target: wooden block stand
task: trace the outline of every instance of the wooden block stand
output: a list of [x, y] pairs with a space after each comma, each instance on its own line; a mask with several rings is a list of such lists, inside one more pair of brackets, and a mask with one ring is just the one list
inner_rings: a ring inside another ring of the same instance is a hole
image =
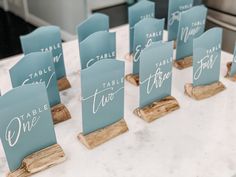
[[125, 56], [125, 60], [130, 61], [130, 63], [133, 59], [133, 54], [127, 53]]
[[125, 76], [125, 79], [132, 84], [136, 86], [139, 86], [139, 75], [137, 74], [129, 74]]
[[163, 116], [180, 108], [180, 107], [176, 99], [172, 96], [168, 96], [158, 101], [154, 101], [154, 102], [142, 108], [137, 108], [134, 110], [134, 114], [141, 118], [147, 122], [151, 122]]
[[86, 135], [83, 135], [83, 133], [81, 133], [78, 135], [78, 139], [89, 149], [92, 149], [98, 146], [115, 137], [128, 131], [128, 128], [126, 123], [124, 119], [121, 119], [121, 120], [113, 124], [106, 127], [93, 132]]
[[236, 82], [236, 74], [232, 76], [230, 76], [231, 66], [232, 66], [232, 62], [228, 62], [227, 65], [227, 72], [225, 76], [225, 78], [227, 78], [232, 81]]
[[224, 84], [220, 82], [216, 82], [208, 85], [192, 87], [194, 86], [191, 84], [185, 84], [185, 94], [194, 99], [199, 100], [205, 99], [215, 95], [222, 91], [226, 89], [227, 88], [223, 85]]
[[71, 88], [71, 85], [68, 79], [66, 78], [68, 77], [64, 77], [60, 79], [57, 81], [59, 91], [61, 91]]
[[65, 106], [66, 105], [60, 104], [57, 105], [51, 108], [51, 111], [53, 119], [53, 123], [56, 124], [67, 120], [71, 118], [70, 112], [68, 110]]
[[192, 66], [193, 62], [192, 60], [192, 56], [188, 56], [190, 57], [186, 57], [184, 58], [179, 60], [175, 60], [174, 63], [174, 65], [176, 68], [181, 70]]
[[27, 177], [46, 169], [52, 166], [54, 166], [65, 161], [66, 159], [65, 154], [60, 146], [61, 145], [55, 144], [32, 154], [28, 156], [23, 159], [21, 167], [15, 171], [8, 174], [7, 177]]

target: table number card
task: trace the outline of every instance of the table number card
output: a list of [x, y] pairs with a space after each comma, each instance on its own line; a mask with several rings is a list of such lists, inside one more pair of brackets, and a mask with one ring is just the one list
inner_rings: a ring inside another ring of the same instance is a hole
[[52, 56], [51, 52], [35, 52], [25, 56], [15, 65], [10, 69], [10, 75], [13, 88], [23, 85], [34, 83], [45, 83], [48, 95], [50, 106], [51, 107], [61, 103], [56, 79], [56, 75], [53, 63]]
[[180, 15], [181, 12], [190, 9], [193, 5], [193, 0], [169, 0], [168, 17], [168, 39], [169, 41], [176, 40], [177, 36], [178, 28], [179, 27]]
[[[58, 105], [62, 106], [60, 98], [56, 79], [56, 75], [53, 63], [53, 58], [51, 52], [34, 52], [30, 54], [29, 54], [24, 57], [14, 66], [9, 70], [10, 74], [12, 85], [14, 88], [20, 86], [28, 84], [36, 83], [45, 83], [48, 95], [50, 106], [50, 107], [54, 108]], [[63, 112], [64, 111], [69, 112], [63, 104], [64, 108]], [[70, 117], [68, 112], [67, 114], [64, 116], [66, 121], [68, 113], [69, 118]]]
[[225, 77], [229, 79], [230, 79], [230, 80], [235, 82], [236, 80], [236, 44], [235, 42], [234, 55], [233, 53], [233, 58], [232, 62], [228, 62], [227, 65], [227, 73]]
[[134, 25], [141, 20], [145, 18], [154, 18], [155, 14], [155, 3], [147, 0], [144, 0], [137, 3], [130, 7], [129, 7], [128, 11], [129, 25], [129, 40], [130, 46], [129, 53], [131, 54], [133, 53], [133, 49], [134, 31]]
[[[123, 118], [124, 118], [124, 62], [113, 59], [109, 59], [103, 60], [97, 62], [91, 66], [81, 71], [82, 109], [83, 128], [83, 132], [79, 136], [80, 140], [89, 148], [93, 148], [98, 145], [124, 132], [128, 129], [126, 124]], [[86, 141], [88, 137], [90, 140]]]
[[134, 29], [134, 45], [133, 52], [134, 50], [133, 57], [133, 74], [138, 74], [139, 72], [139, 64], [140, 54], [146, 47], [150, 46], [152, 42], [154, 42], [159, 41], [163, 39], [164, 21], [164, 19], [158, 20], [159, 19], [150, 18], [146, 18], [135, 24]]
[[[146, 48], [150, 46], [152, 42], [159, 41], [163, 39], [164, 21], [164, 19], [160, 19], [160, 20], [153, 18], [145, 18], [134, 25], [134, 32], [133, 59], [133, 73], [126, 75], [126, 80], [132, 84], [135, 84], [133, 85], [138, 86], [139, 84], [139, 71], [140, 57], [140, 53]], [[144, 27], [145, 25], [145, 29]]]
[[114, 32], [110, 32], [100, 31], [92, 34], [83, 41], [80, 44], [80, 55], [81, 69], [84, 69], [90, 66], [96, 62], [100, 60], [114, 58], [116, 58], [116, 37]]
[[[10, 170], [13, 173], [20, 168], [24, 168], [21, 165], [24, 158], [30, 155], [43, 149], [51, 146], [56, 144], [57, 142], [55, 134], [50, 110], [50, 106], [48, 101], [46, 89], [44, 83], [38, 84], [30, 84], [21, 86], [14, 89], [10, 91], [4, 95], [0, 97], [0, 113], [1, 117], [0, 122], [0, 135]], [[31, 159], [32, 163], [35, 159]], [[25, 165], [27, 166], [27, 160]], [[29, 174], [30, 170], [29, 172], [24, 172]], [[42, 158], [45, 160], [45, 157]]]
[[199, 37], [204, 31], [207, 12], [207, 8], [203, 6], [197, 6], [183, 12], [181, 12], [179, 25], [177, 37], [176, 55], [176, 59], [175, 66], [179, 69], [184, 69], [184, 68], [192, 66], [193, 43], [193, 39]]
[[60, 91], [71, 87], [69, 82], [66, 77], [66, 73], [65, 69], [63, 52], [62, 47], [60, 31], [60, 28], [56, 26], [46, 26], [44, 27], [40, 27], [31, 33], [20, 37], [23, 53], [26, 55], [33, 52], [46, 52], [50, 51], [51, 52], [53, 56], [53, 60], [56, 72], [59, 88]]
[[171, 96], [172, 74], [173, 50], [173, 42], [158, 42], [154, 42], [148, 47], [144, 49], [140, 56], [140, 96], [139, 107], [133, 112], [138, 116], [145, 120], [145, 121], [150, 122], [162, 116], [179, 108], [179, 105], [175, 98]]
[[84, 21], [79, 25], [78, 25], [76, 29], [77, 29], [78, 40], [79, 42], [80, 43], [90, 35], [96, 32], [101, 31], [109, 31], [109, 17], [107, 15], [100, 13], [96, 13], [92, 15], [88, 18], [88, 19]]
[[193, 84], [185, 84], [185, 92], [191, 97], [198, 99], [202, 99], [207, 98], [216, 94], [225, 89], [225, 87], [219, 80], [220, 70], [221, 54], [222, 32], [223, 30], [220, 28], [212, 28], [193, 41]]

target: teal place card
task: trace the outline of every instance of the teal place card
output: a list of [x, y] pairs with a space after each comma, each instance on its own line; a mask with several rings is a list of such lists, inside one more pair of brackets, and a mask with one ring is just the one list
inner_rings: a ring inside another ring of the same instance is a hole
[[164, 19], [160, 19], [160, 20], [153, 18], [146, 18], [142, 20], [135, 24], [134, 29], [134, 33], [133, 56], [133, 74], [138, 74], [139, 72], [139, 64], [140, 54], [146, 47], [150, 46], [152, 42], [154, 42], [159, 41], [163, 39], [164, 21]]
[[109, 31], [109, 17], [107, 15], [100, 13], [96, 13], [92, 15], [87, 19], [77, 26], [76, 30], [77, 30], [78, 39], [79, 43], [85, 39], [90, 35], [96, 32], [101, 31]]
[[193, 86], [207, 85], [215, 82], [219, 81], [220, 69], [221, 55], [222, 33], [223, 32], [222, 28], [212, 28], [193, 41]]
[[234, 52], [232, 64], [230, 72], [230, 76], [233, 77], [236, 73], [236, 42], [235, 45]]
[[61, 41], [60, 28], [56, 26], [47, 26], [43, 27], [40, 27], [31, 33], [20, 37], [22, 47], [24, 55], [34, 52], [48, 52], [48, 51], [52, 52], [54, 65], [55, 67], [57, 79], [58, 80], [66, 76], [63, 53], [62, 45]]
[[119, 60], [111, 59], [103, 60], [97, 62], [91, 66], [81, 71], [82, 106], [83, 132], [84, 135], [105, 127], [114, 123], [120, 120], [124, 117], [124, 62]]
[[155, 101], [160, 100], [165, 97], [171, 95], [172, 75], [173, 50], [173, 41], [169, 42], [164, 42], [158, 41], [160, 42], [154, 42], [148, 47], [143, 50], [143, 51], [140, 55], [140, 91], [140, 99], [139, 104], [141, 108], [150, 104]]
[[207, 8], [203, 6], [196, 6], [186, 11], [182, 12], [181, 12], [179, 25], [177, 37], [176, 57], [176, 60], [182, 59], [189, 56], [192, 56], [193, 52], [193, 39], [198, 37], [204, 32], [207, 12]]
[[51, 114], [51, 110], [48, 101], [47, 93], [45, 87], [43, 83], [37, 84], [30, 84], [21, 86], [13, 89], [4, 95], [0, 96], [0, 116], [1, 114], [0, 123], [0, 134], [1, 140], [6, 156], [9, 168], [11, 172], [12, 172], [19, 168], [23, 159], [27, 156], [42, 149], [57, 143], [53, 124]]
[[84, 69], [90, 66], [96, 62], [100, 60], [107, 59], [116, 58], [116, 35], [114, 32], [110, 32], [100, 31], [92, 34], [80, 43], [80, 55], [81, 69]]
[[10, 74], [12, 85], [14, 88], [20, 86], [33, 83], [45, 83], [47, 91], [50, 104], [51, 107], [56, 105], [60, 103], [61, 102], [56, 78], [56, 75], [53, 62], [53, 58], [51, 52], [34, 52], [25, 56], [15, 65], [9, 70]]
[[132, 53], [133, 53], [134, 31], [134, 25], [141, 20], [145, 18], [154, 18], [155, 14], [155, 3], [147, 0], [142, 0], [130, 7], [129, 7], [128, 11], [129, 29], [129, 39], [130, 47], [129, 52]]
[[181, 12], [182, 12], [189, 9], [193, 6], [193, 0], [169, 0], [168, 15], [168, 39], [169, 41], [176, 40], [177, 36]]

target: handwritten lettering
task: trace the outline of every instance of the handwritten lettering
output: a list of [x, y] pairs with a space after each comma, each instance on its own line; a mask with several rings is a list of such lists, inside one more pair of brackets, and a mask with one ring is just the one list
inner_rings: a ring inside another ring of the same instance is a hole
[[103, 59], [107, 59], [114, 58], [116, 56], [116, 52], [114, 51], [106, 53], [99, 55], [98, 55], [93, 58], [89, 59], [89, 60], [86, 65], [86, 67], [88, 67], [94, 63], [95, 62]]
[[10, 147], [14, 147], [19, 141], [20, 137], [31, 132], [36, 126], [39, 121], [41, 117], [41, 113], [49, 109], [49, 106], [46, 104], [42, 106], [32, 110], [32, 111], [26, 113], [19, 116], [17, 116], [12, 119], [11, 120], [6, 128], [5, 137], [5, 139], [8, 143]]

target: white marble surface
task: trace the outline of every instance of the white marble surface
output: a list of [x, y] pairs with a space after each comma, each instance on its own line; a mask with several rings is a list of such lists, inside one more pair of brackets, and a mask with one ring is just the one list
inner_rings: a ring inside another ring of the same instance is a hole
[[[221, 81], [226, 85], [227, 90], [209, 99], [201, 101], [195, 101], [185, 96], [183, 87], [185, 83], [191, 82], [192, 74], [192, 68], [181, 71], [173, 69], [173, 86], [172, 95], [176, 97], [180, 104], [181, 109], [149, 124], [134, 116], [132, 112], [138, 105], [138, 88], [126, 82], [125, 95], [125, 118], [128, 124], [130, 131], [104, 144], [93, 150], [87, 150], [77, 139], [77, 134], [81, 132], [80, 83], [78, 68], [79, 68], [79, 54], [77, 45], [77, 41], [71, 41], [63, 44], [66, 65], [68, 77], [72, 84], [72, 88], [61, 93], [62, 102], [67, 106], [72, 115], [72, 119], [63, 123], [56, 125], [55, 128], [59, 144], [62, 146], [67, 156], [67, 161], [61, 164], [35, 175], [35, 177], [112, 177], [236, 177], [236, 111], [235, 107], [236, 103], [236, 83], [229, 81], [223, 77], [226, 72], [226, 62], [232, 59], [232, 55], [222, 52]], [[10, 81], [8, 73], [9, 68], [14, 65], [21, 56], [16, 56], [8, 60], [0, 61], [0, 87], [4, 94], [10, 88]], [[124, 54], [128, 52], [128, 26], [122, 26], [111, 31], [117, 31], [117, 46], [118, 58], [123, 58]], [[0, 177], [4, 176], [8, 169], [4, 153], [0, 145]], [[126, 62], [126, 73], [130, 72], [132, 67], [130, 62]]]

